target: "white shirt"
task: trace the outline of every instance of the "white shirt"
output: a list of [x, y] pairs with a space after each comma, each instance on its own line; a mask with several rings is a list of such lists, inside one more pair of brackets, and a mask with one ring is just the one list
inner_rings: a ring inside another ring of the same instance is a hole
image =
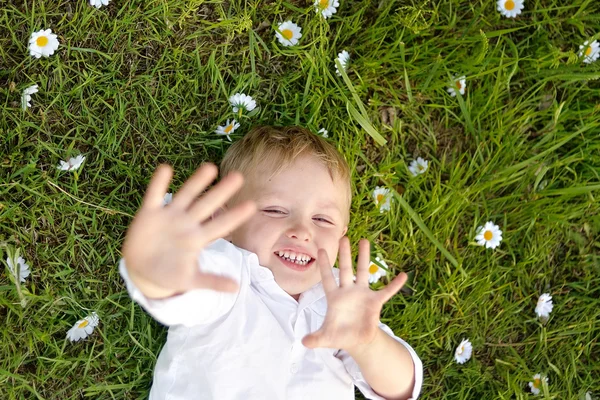
[[[372, 390], [363, 377], [357, 363], [344, 350], [328, 348], [308, 349], [300, 342], [304, 336], [319, 329], [325, 317], [328, 306], [321, 282], [301, 294], [297, 302], [277, 284], [271, 271], [260, 265], [256, 254], [240, 248], [223, 239], [217, 239], [201, 252], [198, 259], [202, 271], [230, 277], [239, 282], [240, 290], [236, 293], [227, 293], [206, 289], [192, 290], [180, 295], [160, 300], [147, 299], [135, 286], [128, 276], [124, 260], [120, 261], [119, 270], [126, 284], [130, 296], [158, 321], [169, 326], [167, 341], [158, 358], [149, 400], [334, 400], [354, 399], [354, 384], [369, 399], [384, 399]], [[421, 360], [408, 344], [394, 335], [390, 328], [380, 322], [379, 327], [407, 348], [411, 355], [415, 366], [415, 385], [411, 397], [416, 400], [422, 387], [423, 371]], [[339, 269], [333, 268], [336, 282], [339, 286]]]

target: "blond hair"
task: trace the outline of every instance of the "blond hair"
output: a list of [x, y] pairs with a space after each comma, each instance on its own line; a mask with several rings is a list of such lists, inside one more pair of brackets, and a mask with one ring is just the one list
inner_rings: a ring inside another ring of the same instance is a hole
[[261, 168], [271, 172], [270, 179], [289, 166], [299, 157], [312, 156], [322, 163], [328, 170], [333, 181], [339, 180], [344, 186], [347, 192], [348, 208], [350, 208], [351, 198], [351, 173], [347, 162], [335, 147], [324, 139], [305, 128], [296, 126], [256, 126], [241, 139], [235, 142], [226, 152], [220, 166], [220, 174], [221, 178], [234, 170], [241, 172], [247, 180], [257, 176], [256, 172]]

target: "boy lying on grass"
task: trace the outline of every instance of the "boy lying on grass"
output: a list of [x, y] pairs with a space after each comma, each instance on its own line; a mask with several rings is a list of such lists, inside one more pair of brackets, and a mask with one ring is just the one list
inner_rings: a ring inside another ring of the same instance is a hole
[[[301, 127], [257, 127], [230, 147], [221, 162], [221, 182], [198, 197], [217, 176], [218, 170], [214, 164], [204, 164], [184, 184], [167, 206], [162, 206], [172, 175], [172, 168], [160, 165], [151, 180], [140, 209], [129, 227], [124, 243], [119, 269], [131, 297], [159, 322], [169, 326], [167, 341], [157, 360], [150, 399], [195, 400], [206, 399], [307, 400], [354, 399], [354, 384], [369, 399], [417, 399], [422, 383], [422, 363], [412, 348], [379, 320], [381, 308], [405, 283], [407, 274], [401, 273], [382, 290], [372, 291], [369, 286], [370, 245], [367, 239], [360, 240], [356, 278], [353, 273], [350, 243], [346, 236], [351, 202], [350, 170], [342, 155], [324, 139]], [[339, 269], [333, 268], [339, 249]]]

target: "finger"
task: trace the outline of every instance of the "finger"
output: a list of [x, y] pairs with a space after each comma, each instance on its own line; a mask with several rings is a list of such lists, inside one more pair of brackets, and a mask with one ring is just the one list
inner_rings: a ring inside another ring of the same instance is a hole
[[225, 277], [214, 274], [198, 272], [198, 273], [194, 278], [189, 281], [189, 285], [188, 290], [195, 289], [211, 289], [216, 291], [227, 292], [231, 293], [239, 291], [239, 284], [234, 280], [230, 278]]
[[309, 348], [326, 347], [322, 345], [322, 339], [321, 330], [317, 330], [319, 331], [314, 332], [303, 337], [301, 342], [305, 347]]
[[157, 208], [162, 207], [164, 197], [168, 189], [173, 174], [173, 170], [168, 164], [161, 164], [156, 169], [148, 186], [142, 202], [142, 207], [149, 208]]
[[356, 283], [364, 286], [369, 287], [369, 279], [370, 253], [370, 242], [366, 239], [361, 239], [359, 242], [359, 252], [357, 264], [357, 274]]
[[187, 209], [197, 197], [216, 177], [218, 173], [218, 169], [213, 163], [206, 163], [196, 170], [193, 175], [189, 177], [177, 193], [173, 196], [173, 200], [170, 206], [182, 209]]
[[214, 240], [225, 236], [244, 223], [254, 215], [257, 210], [257, 206], [255, 202], [247, 200], [220, 215], [214, 219], [209, 221], [203, 225], [199, 232], [200, 237], [196, 239], [192, 238], [192, 240], [200, 240], [202, 246]]
[[350, 242], [347, 236], [340, 238], [339, 247], [340, 286], [340, 287], [344, 287], [353, 284], [353, 280], [352, 259]]
[[237, 172], [232, 172], [225, 177], [216, 185], [212, 189], [208, 191], [192, 205], [189, 211], [193, 218], [199, 222], [204, 220], [211, 216], [216, 211], [225, 204], [225, 202], [239, 190], [243, 186], [244, 179], [241, 173]]
[[336, 289], [337, 289], [338, 285], [336, 284], [331, 265], [330, 264], [327, 252], [323, 248], [318, 250], [317, 260], [321, 275], [322, 279], [322, 283], [325, 293], [328, 293]]
[[378, 291], [377, 295], [382, 304], [386, 303], [392, 297], [400, 290], [407, 280], [407, 274], [403, 272], [397, 276], [384, 288]]

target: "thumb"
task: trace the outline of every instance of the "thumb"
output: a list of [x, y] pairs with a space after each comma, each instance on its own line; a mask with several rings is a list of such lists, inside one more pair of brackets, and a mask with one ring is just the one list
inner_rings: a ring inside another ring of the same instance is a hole
[[310, 348], [314, 348], [321, 347], [320, 344], [320, 336], [316, 331], [315, 333], [309, 334], [303, 337], [301, 342], [305, 347]]

